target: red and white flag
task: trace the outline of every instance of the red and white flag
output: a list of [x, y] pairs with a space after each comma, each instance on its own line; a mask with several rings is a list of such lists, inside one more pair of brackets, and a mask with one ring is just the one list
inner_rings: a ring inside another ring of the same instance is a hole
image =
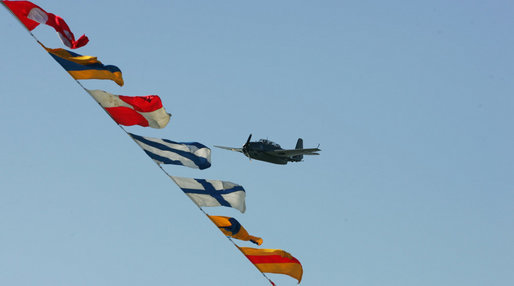
[[3, 2], [13, 13], [26, 27], [30, 32], [40, 24], [45, 24], [54, 28], [65, 45], [71, 49], [75, 49], [83, 46], [87, 44], [89, 40], [84, 34], [76, 41], [74, 35], [66, 23], [62, 18], [51, 13], [48, 13], [38, 6], [28, 1], [11, 1], [3, 0]]
[[157, 95], [141, 96], [124, 96], [111, 94], [101, 90], [87, 90], [90, 95], [103, 107], [118, 124], [127, 126], [140, 125], [145, 127], [164, 128], [170, 120], [171, 114], [167, 113], [162, 104], [161, 100]]

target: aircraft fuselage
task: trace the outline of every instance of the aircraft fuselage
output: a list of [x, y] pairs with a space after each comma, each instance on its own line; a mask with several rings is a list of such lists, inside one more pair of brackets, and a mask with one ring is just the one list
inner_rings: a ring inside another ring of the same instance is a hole
[[248, 155], [253, 159], [278, 164], [287, 164], [291, 159], [284, 157], [280, 157], [268, 154], [267, 151], [282, 150], [280, 147], [273, 145], [260, 142], [250, 142], [248, 145]]

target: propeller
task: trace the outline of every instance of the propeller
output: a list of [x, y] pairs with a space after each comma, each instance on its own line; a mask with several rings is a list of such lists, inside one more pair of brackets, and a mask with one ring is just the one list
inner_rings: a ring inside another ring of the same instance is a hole
[[250, 134], [245, 144], [243, 145], [242, 150], [243, 154], [249, 158], [251, 162], [251, 158], [248, 151], [248, 147], [252, 136], [252, 134]]

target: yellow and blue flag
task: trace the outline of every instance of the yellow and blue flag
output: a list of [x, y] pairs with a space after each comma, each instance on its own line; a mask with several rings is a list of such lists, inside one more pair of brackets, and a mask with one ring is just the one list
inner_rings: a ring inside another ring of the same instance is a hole
[[213, 223], [217, 225], [220, 230], [227, 236], [246, 241], [250, 241], [260, 246], [263, 242], [263, 239], [259, 237], [251, 236], [242, 226], [237, 220], [231, 217], [219, 216], [209, 216]]
[[103, 79], [115, 81], [119, 86], [123, 86], [124, 83], [120, 69], [113, 65], [103, 65], [96, 57], [90, 56], [85, 56], [63, 49], [50, 49], [43, 46], [52, 57], [75, 79], [79, 80], [84, 79]]

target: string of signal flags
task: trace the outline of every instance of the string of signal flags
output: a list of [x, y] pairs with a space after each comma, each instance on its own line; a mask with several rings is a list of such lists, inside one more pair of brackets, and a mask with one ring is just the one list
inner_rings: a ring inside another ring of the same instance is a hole
[[54, 49], [45, 47], [32, 32], [36, 28], [42, 23], [54, 28], [64, 45], [72, 50], [85, 46], [90, 40], [84, 35], [76, 39], [70, 28], [61, 17], [47, 12], [37, 5], [28, 1], [18, 1], [0, 0], [4, 7], [23, 25], [34, 40], [58, 63], [62, 66], [82, 89], [88, 93], [106, 112], [115, 122], [156, 164], [191, 200], [199, 209], [256, 268], [271, 284], [276, 285], [265, 273], [285, 274], [295, 278], [300, 284], [303, 273], [302, 264], [294, 257], [286, 251], [278, 249], [267, 249], [238, 246], [233, 239], [248, 241], [260, 246], [263, 242], [262, 238], [250, 235], [235, 218], [208, 214], [203, 207], [228, 207], [236, 209], [243, 213], [246, 209], [245, 202], [246, 192], [242, 186], [227, 181], [178, 177], [170, 175], [161, 165], [165, 164], [178, 165], [202, 170], [211, 167], [211, 150], [206, 146], [197, 142], [177, 142], [166, 139], [140, 136], [129, 132], [123, 127], [136, 125], [161, 129], [167, 126], [171, 116], [165, 109], [159, 96], [155, 95], [141, 96], [131, 96], [117, 95], [101, 90], [88, 90], [79, 80], [97, 79], [102, 80], [111, 80], [120, 86], [124, 84], [121, 70], [113, 65], [105, 65], [93, 56], [81, 55], [65, 49], [59, 48]]

